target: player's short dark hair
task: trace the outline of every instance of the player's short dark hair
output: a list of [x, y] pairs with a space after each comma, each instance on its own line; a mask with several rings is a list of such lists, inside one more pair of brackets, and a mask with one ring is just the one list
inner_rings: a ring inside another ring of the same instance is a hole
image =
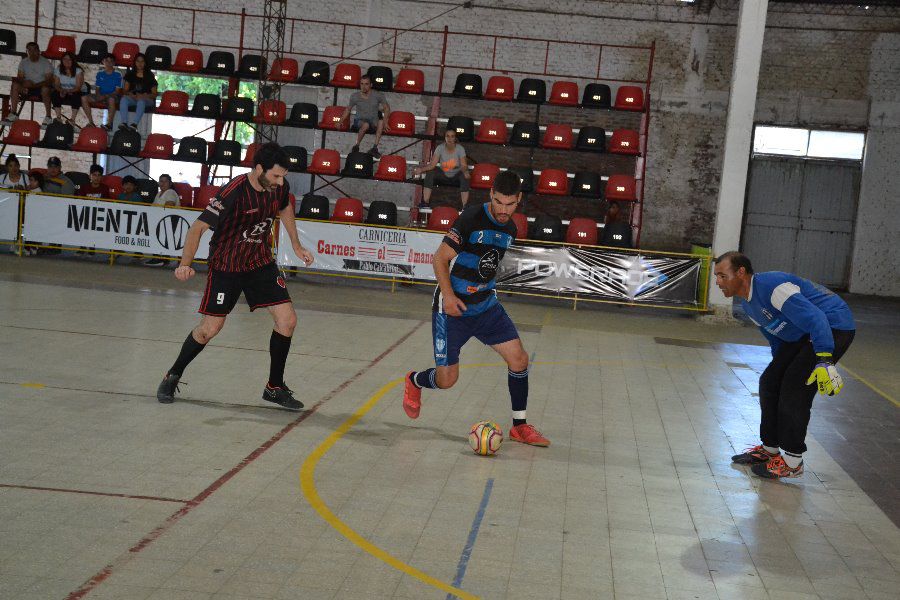
[[127, 175], [122, 178], [122, 184], [129, 183], [136, 185], [137, 181], [134, 177], [130, 175]]
[[98, 164], [92, 164], [89, 170], [89, 173], [92, 174], [98, 171], [101, 175], [105, 172], [104, 171], [103, 167]]
[[507, 196], [520, 194], [521, 188], [521, 180], [517, 174], [509, 170], [507, 170], [500, 173], [495, 177], [492, 188], [494, 192]]
[[750, 259], [745, 255], [738, 251], [729, 251], [715, 258], [715, 264], [720, 264], [723, 260], [728, 259], [733, 271], [737, 272], [742, 266], [748, 275], [752, 275], [754, 272]]
[[363, 74], [360, 78], [360, 81], [364, 80], [364, 79], [369, 81], [371, 84], [372, 80], [371, 76], [367, 74]]
[[260, 146], [254, 155], [254, 168], [257, 164], [262, 166], [263, 171], [267, 171], [278, 165], [286, 169], [290, 166], [287, 154], [280, 145], [275, 142], [269, 142]]
[[11, 162], [16, 162], [14, 163], [20, 164], [20, 162], [16, 154], [12, 153], [7, 156], [7, 158], [4, 164], [8, 166]]
[[112, 59], [115, 63], [116, 58], [114, 54], [110, 53], [108, 53], [101, 57], [101, 62], [105, 61], [107, 58]]
[[40, 47], [36, 42], [32, 41], [26, 43], [26, 49], [27, 49], [33, 46], [39, 49], [40, 49]]

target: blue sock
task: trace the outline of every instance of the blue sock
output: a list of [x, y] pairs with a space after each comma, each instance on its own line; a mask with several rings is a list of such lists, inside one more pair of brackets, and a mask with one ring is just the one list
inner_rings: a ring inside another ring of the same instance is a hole
[[437, 389], [435, 376], [436, 368], [431, 368], [424, 371], [414, 372], [410, 377], [411, 381], [419, 388]]
[[516, 426], [526, 423], [526, 412], [528, 392], [528, 368], [518, 373], [508, 369], [508, 386], [511, 400], [513, 415], [513, 425]]

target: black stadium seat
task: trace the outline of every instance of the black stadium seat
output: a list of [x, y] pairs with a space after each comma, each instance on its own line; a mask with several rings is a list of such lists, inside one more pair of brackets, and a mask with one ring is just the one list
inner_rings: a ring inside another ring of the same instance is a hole
[[571, 191], [571, 196], [593, 199], [601, 199], [603, 191], [603, 183], [599, 174], [592, 172], [582, 171], [575, 173]]
[[138, 156], [142, 148], [141, 137], [139, 133], [135, 130], [130, 128], [121, 128], [114, 133], [109, 149], [109, 153], [122, 156]]
[[289, 118], [283, 123], [287, 126], [306, 128], [315, 128], [318, 123], [318, 109], [316, 104], [299, 102], [293, 105]]
[[509, 141], [510, 145], [524, 147], [536, 147], [540, 140], [540, 133], [538, 123], [527, 121], [518, 121], [514, 124]]
[[253, 122], [254, 112], [254, 103], [251, 98], [239, 97], [234, 97], [226, 100], [221, 115], [222, 120], [230, 121], [249, 122]]
[[377, 65], [373, 65], [367, 70], [367, 74], [370, 78], [372, 82], [372, 87], [377, 90], [384, 91], [391, 91], [393, 87], [393, 73], [390, 67]]
[[240, 164], [241, 160], [242, 149], [240, 143], [234, 140], [219, 140], [214, 143], [212, 154], [208, 162], [215, 164], [230, 166], [236, 166]]
[[457, 77], [453, 92], [453, 96], [469, 98], [482, 98], [483, 85], [481, 76], [477, 74], [467, 73], [460, 73]]
[[43, 139], [35, 145], [40, 147], [64, 150], [68, 150], [74, 141], [74, 127], [68, 122], [53, 121], [46, 129]]
[[471, 142], [474, 138], [474, 134], [475, 128], [473, 119], [465, 116], [451, 116], [448, 120], [447, 125], [447, 129], [453, 129], [457, 134], [457, 140], [460, 142]]
[[330, 68], [327, 62], [315, 60], [309, 60], [304, 64], [302, 72], [299, 78], [298, 82], [302, 84], [313, 85], [327, 85], [330, 77]]
[[171, 48], [161, 45], [149, 45], [145, 50], [145, 57], [148, 68], [156, 70], [169, 70], [172, 65], [172, 53]]
[[563, 226], [559, 217], [547, 215], [539, 215], [536, 219], [532, 226], [532, 232], [529, 238], [535, 240], [544, 241], [559, 242], [563, 242]]
[[221, 100], [219, 96], [214, 94], [207, 94], [206, 93], [196, 95], [192, 106], [189, 112], [191, 116], [195, 117], [213, 119], [218, 119], [221, 111]]
[[99, 64], [104, 56], [108, 53], [108, 44], [106, 40], [93, 38], [85, 38], [82, 42], [77, 57], [78, 62], [82, 64]]
[[152, 179], [142, 178], [136, 179], [136, 187], [137, 191], [140, 195], [143, 202], [149, 203], [153, 202], [158, 192], [158, 183]]
[[606, 143], [606, 136], [603, 128], [595, 126], [585, 126], [580, 129], [575, 146], [576, 150], [602, 153], [605, 151]]
[[0, 54], [18, 54], [16, 46], [16, 34], [14, 31], [6, 29], [0, 29]]
[[526, 194], [534, 191], [534, 174], [531, 167], [526, 166], [524, 167], [510, 167], [509, 170], [515, 173], [520, 177], [521, 183], [521, 191]]
[[582, 107], [605, 109], [610, 109], [611, 105], [611, 93], [609, 85], [595, 83], [591, 83], [586, 86], [583, 93], [582, 102]]
[[304, 147], [287, 145], [282, 147], [286, 154], [289, 162], [288, 171], [293, 172], [305, 172], [307, 165], [307, 153]]
[[365, 222], [366, 224], [392, 226], [397, 226], [397, 207], [393, 202], [381, 200], [375, 200], [370, 203]]
[[262, 55], [246, 54], [241, 57], [238, 69], [235, 74], [238, 78], [252, 80], [259, 80], [261, 73], [265, 74], [266, 68]]
[[600, 242], [600, 245], [627, 248], [632, 248], [632, 227], [626, 222], [618, 221], [604, 226]]
[[214, 51], [209, 54], [206, 65], [201, 71], [201, 73], [209, 75], [230, 77], [234, 75], [235, 67], [235, 59], [232, 53], [225, 51]]
[[358, 151], [349, 153], [342, 171], [342, 175], [346, 177], [371, 178], [373, 174], [373, 156], [366, 152], [360, 152]]
[[180, 140], [178, 151], [172, 159], [177, 161], [200, 162], [206, 162], [207, 141], [199, 137], [185, 137]]
[[324, 196], [312, 194], [307, 194], [302, 197], [298, 211], [297, 216], [302, 219], [307, 219], [328, 220], [330, 211], [330, 204], [328, 198]]
[[543, 80], [532, 78], [525, 78], [520, 83], [517, 95], [516, 100], [520, 102], [537, 103], [542, 103], [546, 101], [546, 84]]
[[89, 174], [83, 172], [75, 171], [65, 172], [65, 176], [69, 178], [73, 183], [76, 189], [81, 186], [90, 183], [90, 178]]

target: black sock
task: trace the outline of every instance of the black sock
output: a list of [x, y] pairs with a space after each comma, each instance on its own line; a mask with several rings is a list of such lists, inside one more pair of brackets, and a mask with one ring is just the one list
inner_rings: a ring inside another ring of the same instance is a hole
[[198, 343], [193, 336], [193, 332], [188, 334], [176, 361], [168, 372], [182, 377], [184, 370], [193, 359], [205, 348], [205, 344]]
[[518, 373], [508, 369], [508, 387], [511, 399], [513, 415], [513, 426], [521, 425], [526, 423], [526, 414], [528, 391], [528, 368]]
[[421, 388], [435, 389], [437, 388], [435, 376], [436, 369], [432, 368], [418, 372], [413, 372], [409, 379], [418, 387]]
[[270, 352], [271, 360], [270, 367], [269, 384], [273, 387], [283, 387], [284, 383], [283, 379], [286, 361], [291, 344], [291, 337], [285, 336], [273, 330], [270, 339]]

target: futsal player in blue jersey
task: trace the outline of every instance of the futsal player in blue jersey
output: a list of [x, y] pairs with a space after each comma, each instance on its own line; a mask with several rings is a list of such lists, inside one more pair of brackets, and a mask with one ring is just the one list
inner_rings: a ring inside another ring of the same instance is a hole
[[462, 212], [444, 238], [434, 257], [433, 264], [438, 285], [434, 293], [433, 310], [433, 346], [436, 368], [406, 374], [403, 408], [410, 418], [418, 418], [421, 407], [421, 388], [448, 389], [456, 383], [459, 373], [459, 356], [462, 346], [472, 337], [493, 348], [508, 365], [508, 386], [511, 398], [513, 421], [509, 434], [512, 440], [538, 446], [548, 446], [550, 442], [533, 426], [527, 423], [526, 412], [528, 389], [528, 357], [515, 326], [496, 297], [495, 279], [500, 262], [516, 236], [517, 228], [511, 217], [521, 199], [521, 179], [510, 170], [496, 175], [488, 203], [470, 206]]
[[842, 299], [824, 287], [792, 274], [781, 272], [754, 273], [750, 260], [743, 254], [733, 251], [717, 257], [714, 269], [717, 284], [727, 298], [738, 296], [746, 314], [759, 328], [769, 342], [773, 359], [760, 377], [759, 390], [761, 413], [760, 436], [763, 443], [731, 458], [736, 464], [750, 464], [753, 473], [765, 478], [798, 477], [803, 473], [803, 454], [806, 450], [805, 438], [816, 391], [823, 395], [837, 395], [844, 385], [835, 364], [848, 349], [855, 335], [855, 325], [851, 311]]

